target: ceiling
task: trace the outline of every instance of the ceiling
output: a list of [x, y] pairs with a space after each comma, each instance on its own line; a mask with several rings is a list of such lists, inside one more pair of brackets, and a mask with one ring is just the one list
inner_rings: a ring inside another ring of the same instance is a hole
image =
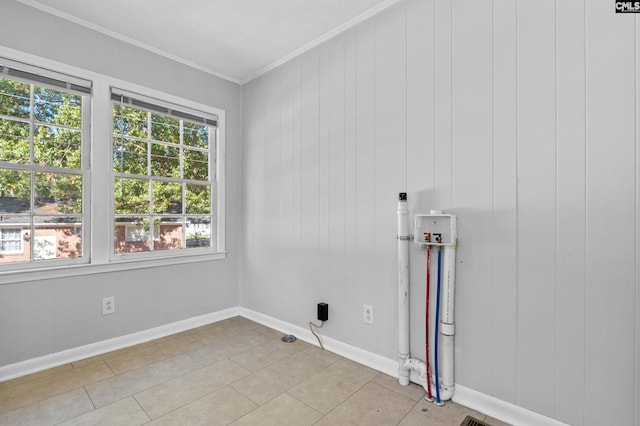
[[239, 83], [244, 83], [397, 2], [399, 0], [17, 0], [22, 3], [85, 26], [223, 78]]

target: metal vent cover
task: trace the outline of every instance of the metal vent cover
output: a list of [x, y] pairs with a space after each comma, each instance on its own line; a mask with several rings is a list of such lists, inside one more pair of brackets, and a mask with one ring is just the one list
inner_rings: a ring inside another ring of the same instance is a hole
[[489, 424], [470, 416], [466, 416], [466, 417], [463, 421], [460, 426], [491, 426]]

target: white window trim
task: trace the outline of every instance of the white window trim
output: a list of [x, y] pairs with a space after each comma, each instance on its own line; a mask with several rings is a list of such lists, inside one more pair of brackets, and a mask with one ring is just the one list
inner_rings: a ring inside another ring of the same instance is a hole
[[[138, 95], [144, 100], [158, 100], [167, 104], [173, 104], [188, 112], [199, 111], [217, 117], [217, 127], [211, 127], [211, 131], [215, 133], [215, 151], [210, 151], [215, 157], [216, 170], [210, 170], [216, 177], [211, 181], [213, 197], [212, 202], [214, 209], [211, 227], [211, 238], [215, 240], [214, 248], [193, 248], [177, 250], [163, 250], [147, 252], [115, 253], [113, 237], [110, 238], [110, 244], [109, 261], [114, 262], [161, 259], [175, 259], [186, 256], [222, 253], [226, 253], [225, 238], [225, 158], [225, 132], [226, 116], [223, 110], [133, 84], [124, 82], [109, 85], [109, 115], [111, 119], [111, 91], [123, 92], [134, 97]], [[108, 145], [109, 149], [107, 156], [109, 163], [108, 175], [110, 176], [109, 196], [109, 231], [111, 236], [115, 234], [114, 194], [112, 164], [112, 121], [110, 121], [108, 131], [109, 141]], [[97, 89], [94, 80], [94, 94]], [[222, 222], [223, 226], [219, 226]]]
[[[84, 197], [91, 222], [86, 224], [84, 252], [90, 263], [61, 265], [55, 261], [39, 261], [21, 269], [0, 269], [0, 285], [5, 284], [103, 273], [218, 260], [226, 259], [225, 176], [225, 153], [226, 115], [224, 110], [104, 75], [2, 46], [0, 46], [0, 56], [21, 62], [90, 80], [93, 84], [91, 120], [91, 142], [86, 154], [90, 156], [91, 171], [86, 178], [92, 190]], [[216, 213], [212, 227], [212, 238], [217, 238], [216, 251], [204, 253], [197, 249], [186, 250], [179, 255], [163, 252], [164, 256], [116, 260], [111, 258], [113, 251], [113, 215], [111, 207], [113, 200], [113, 189], [111, 169], [111, 135], [112, 131], [110, 87], [116, 87], [194, 109], [212, 113], [218, 116], [216, 155], [216, 172], [217, 178], [215, 191]], [[90, 226], [97, 223], [106, 223], [110, 226]]]
[[[87, 250], [91, 245], [91, 213], [91, 167], [90, 163], [92, 143], [91, 123], [93, 119], [92, 112], [92, 94], [70, 90], [70, 93], [83, 98], [82, 107], [82, 127], [81, 164], [79, 169], [66, 169], [82, 177], [83, 182], [82, 193], [82, 213], [77, 216], [82, 216], [82, 257], [58, 258], [48, 260], [32, 258], [26, 262], [5, 263], [0, 265], [0, 276], [27, 271], [34, 271], [52, 267], [63, 267], [90, 263], [90, 255]], [[48, 77], [91, 88], [91, 79], [77, 78], [83, 72], [75, 68], [62, 65], [52, 61], [23, 54], [17, 54], [14, 50], [0, 47], [0, 55], [5, 66], [38, 75]], [[64, 90], [59, 87], [7, 74], [6, 78], [25, 82], [34, 86], [51, 88], [55, 90]], [[65, 169], [38, 165], [29, 165], [31, 172], [43, 172], [64, 173]], [[34, 211], [29, 213], [30, 223], [30, 233], [35, 236]], [[23, 165], [9, 163], [2, 166], [6, 169], [24, 169]], [[31, 238], [29, 242], [30, 252], [33, 256], [35, 239]], [[34, 126], [38, 124], [32, 113], [28, 120]], [[22, 246], [24, 252], [24, 240]]]

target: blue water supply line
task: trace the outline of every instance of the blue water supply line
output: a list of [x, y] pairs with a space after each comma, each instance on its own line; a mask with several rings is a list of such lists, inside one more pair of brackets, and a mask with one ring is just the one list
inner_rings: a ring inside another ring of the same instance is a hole
[[438, 247], [437, 272], [437, 282], [436, 301], [435, 324], [434, 342], [435, 376], [436, 402], [435, 402], [438, 406], [443, 404], [440, 398], [439, 380], [438, 363], [438, 354], [439, 328], [440, 316], [439, 312], [440, 308], [441, 276], [441, 249], [442, 248]]

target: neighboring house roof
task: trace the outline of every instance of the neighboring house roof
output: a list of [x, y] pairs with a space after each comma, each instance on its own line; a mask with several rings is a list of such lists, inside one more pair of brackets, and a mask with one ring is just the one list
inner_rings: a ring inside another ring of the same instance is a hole
[[26, 200], [14, 197], [0, 197], [0, 214], [12, 214], [29, 213], [29, 200]]

